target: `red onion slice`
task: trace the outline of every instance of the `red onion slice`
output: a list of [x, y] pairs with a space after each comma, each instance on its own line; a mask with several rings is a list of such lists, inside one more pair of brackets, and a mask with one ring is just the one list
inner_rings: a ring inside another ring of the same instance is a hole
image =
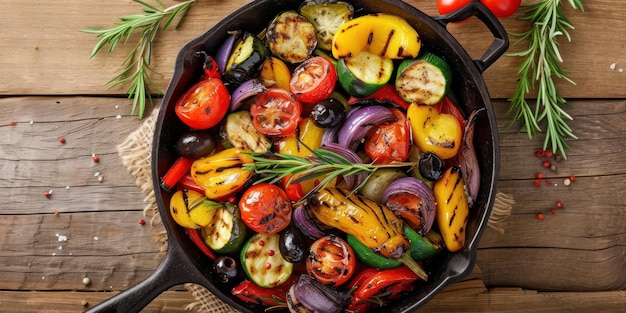
[[338, 143], [354, 151], [360, 143], [360, 142], [373, 127], [385, 122], [394, 121], [395, 117], [391, 111], [387, 107], [380, 105], [371, 105], [355, 109], [346, 119], [338, 134]]
[[405, 178], [400, 178], [391, 183], [383, 192], [382, 203], [387, 204], [387, 202], [392, 196], [403, 193], [414, 195], [420, 198], [420, 206], [418, 214], [421, 222], [421, 229], [416, 229], [422, 236], [429, 232], [433, 225], [435, 219], [436, 207], [435, 197], [431, 189], [422, 181], [414, 177], [403, 177]]
[[348, 305], [351, 299], [350, 295], [339, 291], [318, 282], [308, 275], [302, 274], [297, 282], [293, 285], [294, 289], [293, 290], [295, 298], [305, 307], [314, 312], [335, 313], [340, 313], [344, 307]]
[[234, 45], [235, 41], [238, 36], [239, 32], [232, 32], [226, 39], [218, 49], [217, 51], [215, 60], [222, 74], [226, 71], [226, 66]]
[[464, 132], [462, 146], [458, 154], [459, 166], [461, 169], [463, 177], [466, 187], [466, 191], [468, 195], [468, 202], [470, 207], [472, 206], [478, 195], [480, 184], [480, 169], [473, 143], [474, 137], [474, 128], [478, 113], [484, 109], [484, 108], [473, 111], [468, 119]]
[[258, 79], [252, 79], [245, 82], [238, 86], [232, 93], [230, 105], [230, 111], [232, 112], [238, 109], [243, 103], [247, 99], [251, 97], [264, 92], [267, 91], [267, 87], [264, 85], [262, 80], [257, 78]]
[[309, 213], [307, 208], [303, 205], [302, 205], [295, 208], [293, 214], [293, 221], [296, 226], [308, 237], [314, 239], [318, 239], [323, 237], [328, 234], [320, 225], [320, 224], [315, 221], [313, 216]]
[[[353, 151], [339, 144], [331, 142], [327, 142], [329, 143], [322, 144], [321, 148], [328, 151], [333, 152], [343, 157], [351, 163], [354, 164], [363, 164], [362, 159]], [[367, 173], [359, 173], [359, 174], [343, 176], [343, 178], [346, 182], [348, 189], [352, 190], [355, 187], [362, 183], [367, 177]]]

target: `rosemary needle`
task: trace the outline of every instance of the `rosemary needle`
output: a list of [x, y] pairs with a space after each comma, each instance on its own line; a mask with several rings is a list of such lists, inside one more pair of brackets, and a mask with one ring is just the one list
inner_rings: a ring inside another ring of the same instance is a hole
[[[531, 27], [528, 31], [518, 34], [511, 34], [520, 38], [513, 45], [528, 41], [528, 48], [524, 50], [510, 55], [524, 58], [518, 71], [519, 78], [517, 87], [513, 96], [510, 100], [508, 113], [515, 112], [509, 127], [516, 121], [521, 121], [521, 127], [531, 139], [535, 136], [537, 131], [541, 131], [540, 123], [545, 119], [546, 125], [545, 138], [543, 148], [551, 148], [566, 158], [565, 150], [570, 148], [567, 139], [576, 137], [567, 122], [573, 119], [562, 106], [568, 105], [565, 99], [560, 96], [554, 82], [553, 78], [563, 79], [573, 84], [576, 84], [564, 75], [566, 71], [559, 66], [563, 61], [558, 48], [558, 36], [564, 36], [571, 41], [568, 30], [574, 29], [573, 25], [567, 20], [561, 8], [562, 0], [542, 0], [537, 3], [525, 6], [525, 14], [522, 19], [530, 22]], [[534, 109], [530, 105], [526, 99], [526, 95], [536, 88], [537, 97]], [[567, 0], [574, 8], [583, 11], [582, 0]]]
[[262, 182], [276, 183], [284, 179], [288, 179], [288, 183], [296, 183], [315, 178], [323, 178], [316, 186], [303, 197], [304, 198], [320, 189], [333, 180], [341, 176], [347, 176], [360, 174], [364, 174], [367, 176], [353, 188], [352, 192], [355, 192], [365, 185], [368, 179], [377, 169], [384, 168], [412, 167], [416, 165], [414, 162], [393, 162], [389, 164], [374, 164], [352, 163], [347, 159], [339, 154], [322, 148], [312, 150], [313, 157], [304, 157], [287, 154], [275, 153], [269, 152], [265, 153], [245, 152], [255, 162], [242, 164], [244, 167], [253, 170], [262, 177], [257, 183]]
[[128, 93], [129, 98], [133, 98], [131, 114], [137, 112], [139, 119], [143, 118], [146, 106], [146, 98], [152, 106], [152, 96], [150, 92], [151, 86], [159, 95], [164, 93], [149, 76], [153, 72], [150, 66], [151, 54], [151, 45], [160, 30], [164, 30], [169, 27], [176, 18], [180, 17], [176, 27], [178, 27], [189, 7], [195, 0], [190, 0], [165, 8], [161, 0], [156, 0], [159, 8], [141, 0], [132, 0], [142, 5], [143, 14], [136, 14], [120, 17], [115, 27], [105, 29], [89, 27], [80, 31], [96, 35], [98, 40], [91, 54], [92, 59], [104, 47], [108, 45], [107, 56], [114, 51], [119, 43], [127, 43], [133, 33], [139, 31], [139, 40], [124, 60], [122, 64], [123, 69], [120, 73], [108, 82], [111, 87], [131, 83]]

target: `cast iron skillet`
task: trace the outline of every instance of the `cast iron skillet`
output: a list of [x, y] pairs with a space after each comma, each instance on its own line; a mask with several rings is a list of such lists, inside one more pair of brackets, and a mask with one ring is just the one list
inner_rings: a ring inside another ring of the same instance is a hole
[[[394, 14], [404, 18], [417, 29], [425, 48], [441, 56], [450, 64], [454, 75], [451, 92], [466, 115], [475, 109], [486, 108], [485, 114], [480, 114], [475, 127], [475, 145], [482, 175], [479, 196], [471, 212], [467, 227], [467, 246], [458, 253], [442, 253], [434, 260], [423, 265], [430, 275], [428, 283], [421, 282], [410, 294], [377, 311], [394, 312], [404, 312], [413, 311], [427, 302], [446, 286], [460, 280], [472, 271], [475, 261], [478, 242], [492, 208], [499, 168], [499, 148], [495, 118], [486, 86], [481, 74], [507, 50], [509, 45], [507, 33], [497, 19], [477, 0], [458, 11], [445, 16], [432, 18], [406, 3], [396, 0], [348, 0], [355, 7], [357, 15], [380, 12]], [[152, 160], [153, 182], [158, 208], [168, 235], [168, 246], [166, 256], [156, 271], [144, 281], [92, 308], [88, 312], [138, 312], [162, 292], [173, 286], [188, 283], [195, 283], [203, 286], [232, 306], [243, 312], [262, 312], [264, 308], [244, 303], [230, 295], [231, 286], [217, 282], [212, 273], [212, 262], [198, 250], [188, 237], [184, 229], [176, 224], [170, 215], [169, 208], [170, 193], [161, 189], [159, 183], [160, 179], [177, 157], [174, 148], [178, 136], [188, 129], [175, 115], [174, 108], [177, 99], [200, 78], [203, 59], [196, 52], [205, 51], [213, 55], [231, 30], [246, 30], [257, 34], [268, 24], [270, 19], [281, 11], [298, 8], [302, 1], [294, 0], [256, 0], [234, 12], [205, 33], [184, 46], [177, 57], [174, 74], [161, 105], [153, 141]], [[473, 60], [446, 29], [448, 23], [462, 20], [476, 15], [495, 37], [491, 45], [480, 59]]]

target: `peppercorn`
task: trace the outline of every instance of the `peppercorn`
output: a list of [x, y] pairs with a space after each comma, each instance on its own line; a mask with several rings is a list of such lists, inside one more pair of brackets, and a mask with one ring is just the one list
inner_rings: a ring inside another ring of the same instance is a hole
[[539, 220], [543, 220], [545, 216], [544, 215], [543, 213], [538, 213], [536, 216]]
[[556, 207], [559, 208], [563, 208], [563, 203], [561, 201], [557, 201], [556, 203]]
[[64, 137], [60, 137], [59, 140], [60, 144], [61, 142], [62, 144], [66, 142]]
[[540, 182], [539, 180], [535, 180], [534, 183], [534, 185], [535, 187], [539, 187], [541, 183]]

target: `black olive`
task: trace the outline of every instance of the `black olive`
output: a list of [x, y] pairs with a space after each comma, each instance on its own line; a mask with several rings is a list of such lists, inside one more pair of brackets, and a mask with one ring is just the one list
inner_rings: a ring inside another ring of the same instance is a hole
[[196, 159], [202, 157], [209, 155], [216, 149], [217, 142], [214, 136], [207, 132], [195, 131], [191, 132], [187, 132], [180, 136], [176, 144], [176, 151], [179, 156]]
[[301, 230], [293, 226], [289, 226], [280, 236], [279, 249], [282, 255], [285, 260], [292, 263], [297, 263], [301, 261], [305, 258], [305, 252], [308, 246], [307, 244], [305, 235], [303, 234]]
[[227, 256], [220, 256], [216, 259], [214, 267], [218, 277], [224, 282], [228, 282], [233, 279], [237, 277], [238, 273], [237, 268], [237, 264], [234, 258]]
[[320, 127], [325, 128], [330, 128], [334, 127], [338, 125], [344, 120], [345, 114], [345, 108], [343, 104], [338, 100], [332, 98], [328, 98], [316, 104], [313, 108], [311, 112], [311, 116], [315, 124]]
[[435, 181], [440, 178], [443, 173], [443, 161], [435, 154], [431, 152], [426, 152], [420, 156], [419, 165], [418, 164], [420, 174], [425, 178], [432, 181]]

